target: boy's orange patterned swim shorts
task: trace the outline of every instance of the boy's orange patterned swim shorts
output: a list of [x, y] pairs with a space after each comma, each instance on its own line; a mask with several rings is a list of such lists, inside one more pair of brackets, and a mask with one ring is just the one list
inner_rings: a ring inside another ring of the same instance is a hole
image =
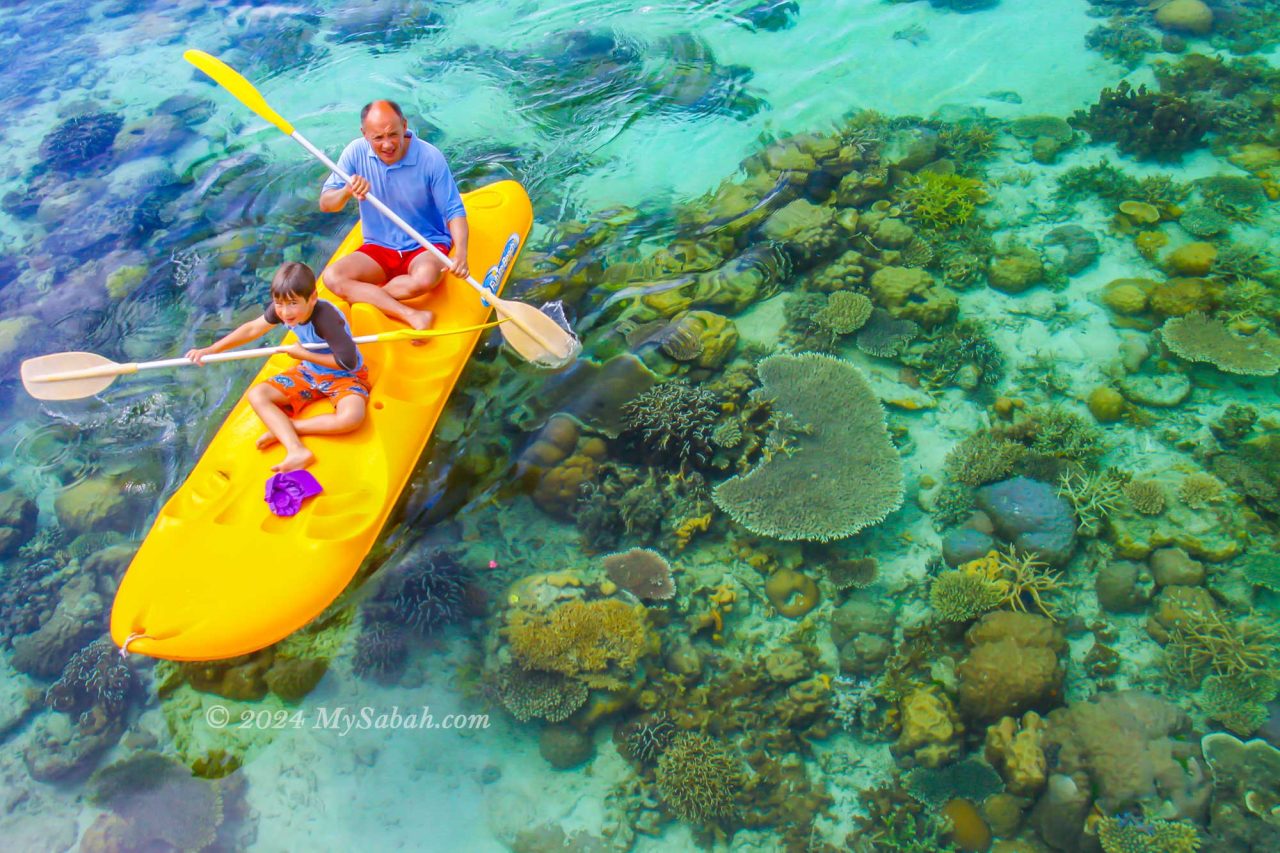
[[308, 404], [327, 397], [336, 408], [338, 401], [344, 397], [354, 394], [367, 399], [371, 388], [366, 367], [353, 372], [333, 373], [322, 372], [311, 369], [305, 361], [284, 372], [265, 380], [284, 394], [287, 399], [282, 408], [292, 417], [297, 417]]

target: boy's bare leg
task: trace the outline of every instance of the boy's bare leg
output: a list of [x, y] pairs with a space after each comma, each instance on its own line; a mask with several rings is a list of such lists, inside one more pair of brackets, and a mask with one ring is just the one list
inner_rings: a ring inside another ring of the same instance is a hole
[[[291, 425], [297, 435], [313, 435], [340, 434], [355, 430], [364, 420], [366, 409], [366, 398], [355, 394], [351, 394], [340, 399], [337, 404], [335, 413], [291, 421]], [[257, 445], [261, 450], [269, 447], [278, 440], [272, 432], [266, 432], [257, 441]]]
[[429, 328], [433, 318], [431, 312], [414, 309], [402, 303], [381, 285], [385, 280], [385, 274], [376, 261], [360, 252], [353, 252], [326, 268], [322, 275], [325, 284], [334, 293], [349, 303], [363, 302], [374, 306], [389, 316], [399, 320], [418, 330]]
[[304, 446], [295, 428], [293, 421], [281, 407], [287, 403], [287, 398], [280, 390], [266, 383], [260, 383], [249, 390], [248, 399], [251, 405], [270, 433], [285, 448], [286, 454], [281, 462], [273, 466], [271, 470], [278, 472], [285, 472], [305, 468], [315, 461], [314, 454]]

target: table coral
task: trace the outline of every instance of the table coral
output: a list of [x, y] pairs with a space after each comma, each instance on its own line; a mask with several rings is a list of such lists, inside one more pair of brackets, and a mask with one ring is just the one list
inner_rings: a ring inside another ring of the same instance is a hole
[[1280, 339], [1265, 330], [1248, 337], [1235, 334], [1222, 322], [1199, 312], [1167, 319], [1160, 330], [1162, 342], [1178, 357], [1194, 362], [1207, 362], [1222, 371], [1242, 375], [1269, 376], [1280, 372]]
[[763, 360], [758, 367], [764, 395], [775, 399], [775, 409], [785, 412], [810, 429], [798, 437], [794, 453], [772, 455], [752, 471], [719, 484], [713, 493], [716, 504], [737, 522], [755, 533], [783, 539], [825, 541], [844, 538], [879, 522], [901, 505], [903, 489], [900, 457], [888, 437], [883, 410], [875, 394], [858, 369], [845, 361], [815, 354], [779, 354]]

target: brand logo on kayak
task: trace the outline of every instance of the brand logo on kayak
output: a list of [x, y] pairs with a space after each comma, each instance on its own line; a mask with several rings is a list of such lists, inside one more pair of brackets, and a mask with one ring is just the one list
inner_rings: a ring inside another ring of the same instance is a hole
[[[483, 279], [483, 287], [492, 293], [496, 294], [504, 278], [509, 267], [514, 260], [520, 244], [520, 238], [518, 234], [513, 233], [508, 239], [505, 244], [498, 264], [490, 268]], [[482, 303], [489, 308], [489, 303], [482, 299]]]

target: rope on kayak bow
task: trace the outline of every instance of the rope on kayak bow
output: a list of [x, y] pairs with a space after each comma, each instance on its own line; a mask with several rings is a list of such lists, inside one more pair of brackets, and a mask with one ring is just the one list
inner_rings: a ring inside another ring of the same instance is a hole
[[128, 635], [121, 647], [120, 651], [120, 655], [122, 658], [127, 657], [129, 650], [129, 645], [137, 639], [154, 639], [151, 636], [141, 632], [133, 632]]

